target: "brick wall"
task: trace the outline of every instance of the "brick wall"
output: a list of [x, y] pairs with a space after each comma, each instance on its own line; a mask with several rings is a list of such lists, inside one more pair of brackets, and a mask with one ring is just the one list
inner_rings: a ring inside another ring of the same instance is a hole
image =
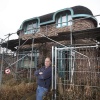
[[30, 38], [35, 37], [33, 38], [44, 37], [38, 33], [44, 34], [48, 36], [57, 36], [59, 32], [60, 33], [65, 32], [70, 32], [70, 29], [72, 29], [72, 31], [78, 31], [83, 30], [90, 29], [95, 27], [92, 21], [88, 19], [86, 20], [77, 20], [79, 21], [75, 20], [73, 21], [73, 25], [71, 26], [67, 26], [59, 28], [57, 28], [55, 24], [45, 25], [47, 26], [41, 26], [39, 32], [38, 31], [35, 35], [29, 34], [23, 34], [23, 33], [22, 31], [19, 37], [23, 39], [25, 39]]
[[[21, 33], [19, 37], [25, 40], [26, 39], [34, 37], [34, 38], [43, 37], [43, 36], [38, 33], [41, 32], [39, 33], [44, 34], [48, 36], [56, 36], [59, 34], [57, 33], [68, 32], [70, 31], [70, 27], [72, 27], [72, 31], [78, 31], [83, 30], [90, 29], [95, 27], [92, 21], [88, 19], [86, 20], [77, 20], [79, 21], [75, 20], [73, 21], [73, 25], [71, 26], [67, 26], [59, 28], [56, 27], [55, 24], [45, 25], [47, 26], [42, 26], [40, 27], [40, 31], [34, 35], [30, 34], [25, 34], [24, 36], [23, 32]], [[39, 59], [39, 63], [42, 63], [43, 61], [42, 57], [43, 58], [47, 57], [45, 56], [50, 56], [51, 58], [51, 54], [52, 46], [54, 46], [58, 45], [58, 44], [51, 42], [47, 43], [41, 44], [42, 43], [34, 45], [37, 47], [39, 47], [40, 44], [41, 46], [42, 44], [41, 48], [39, 48], [40, 54]], [[59, 41], [60, 43], [65, 44], [70, 44], [70, 41]], [[80, 41], [80, 39], [78, 43], [78, 40], [76, 40], [78, 44]], [[24, 46], [23, 47], [24, 49]]]
[[79, 21], [76, 20], [72, 23], [74, 23], [73, 26], [73, 31], [78, 31], [82, 30], [91, 29], [95, 27], [92, 21], [90, 20], [77, 20]]

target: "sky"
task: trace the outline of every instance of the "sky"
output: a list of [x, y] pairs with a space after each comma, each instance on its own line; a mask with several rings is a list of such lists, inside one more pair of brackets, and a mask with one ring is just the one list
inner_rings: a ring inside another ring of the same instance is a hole
[[[30, 18], [36, 17], [47, 14], [53, 12], [54, 12], [61, 9], [68, 8], [75, 6], [80, 5], [84, 6], [88, 8], [92, 11], [93, 15], [99, 15], [100, 13], [100, 7], [99, 3], [100, 1], [98, 0], [0, 0], [0, 39], [4, 39], [8, 37], [8, 34], [13, 34], [9, 37], [10, 41], [12, 39], [16, 39], [19, 37], [15, 34], [14, 34], [11, 33], [16, 33], [23, 21]], [[100, 16], [96, 17], [98, 21], [99, 24], [100, 22]]]

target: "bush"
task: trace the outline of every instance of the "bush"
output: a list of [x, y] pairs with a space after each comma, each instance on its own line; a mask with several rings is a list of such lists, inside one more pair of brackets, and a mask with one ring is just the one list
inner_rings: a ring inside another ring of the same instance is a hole
[[18, 83], [14, 80], [11, 79], [10, 81], [5, 84], [2, 85], [0, 91], [0, 100], [20, 100], [25, 97], [25, 95], [32, 93], [36, 90], [36, 83], [26, 83], [24, 82]]

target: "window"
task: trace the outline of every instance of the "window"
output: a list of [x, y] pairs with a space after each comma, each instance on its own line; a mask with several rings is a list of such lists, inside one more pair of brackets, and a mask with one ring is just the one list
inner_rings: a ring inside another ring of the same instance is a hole
[[67, 23], [66, 19], [67, 21], [66, 16], [62, 16], [62, 26], [66, 26], [66, 21]]
[[63, 14], [58, 16], [56, 21], [57, 25], [57, 27], [60, 27], [72, 25], [72, 22], [70, 20], [72, 19], [70, 14]]
[[56, 57], [58, 57], [57, 61], [58, 65], [57, 64], [58, 68], [58, 75], [61, 77], [66, 79], [67, 80], [71, 80], [72, 79], [73, 71], [74, 73], [75, 63], [75, 53], [73, 50], [72, 54], [70, 50], [65, 51], [67, 50], [60, 50], [62, 51], [58, 50], [58, 56]]
[[[19, 57], [19, 59], [21, 59], [18, 63], [18, 67], [21, 68], [30, 68], [31, 65], [31, 68], [36, 68], [37, 66], [39, 55], [39, 51], [38, 50], [34, 50], [33, 53], [29, 51], [26, 51], [20, 52]], [[28, 54], [28, 55], [27, 56], [27, 54]]]
[[24, 30], [24, 34], [32, 34], [37, 32], [38, 30], [38, 23], [36, 22], [30, 22], [32, 23], [27, 23], [25, 29]]

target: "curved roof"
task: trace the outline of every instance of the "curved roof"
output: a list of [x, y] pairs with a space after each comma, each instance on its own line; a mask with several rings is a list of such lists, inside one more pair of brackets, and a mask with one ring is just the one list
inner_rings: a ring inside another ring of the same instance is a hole
[[[87, 7], [81, 6], [75, 6], [70, 8], [73, 10], [74, 14], [85, 14], [92, 15], [93, 17], [92, 11], [91, 13], [91, 9], [90, 11]], [[57, 11], [53, 13], [47, 14], [39, 17], [40, 19], [40, 23], [52, 20], [53, 19], [53, 15], [58, 12], [61, 11], [59, 12], [69, 10], [69, 8], [65, 8], [65, 9]]]
[[91, 11], [91, 10], [86, 7], [82, 6], [75, 6], [70, 8], [74, 9], [73, 10], [75, 15], [76, 14], [86, 14], [93, 15]]
[[23, 29], [23, 25], [27, 22], [25, 21], [31, 21], [36, 19], [34, 18], [38, 19], [38, 25], [44, 25], [52, 23], [56, 22], [55, 21], [56, 13], [57, 15], [60, 11], [60, 13], [63, 12], [70, 11], [72, 16], [72, 18], [87, 18], [87, 17], [92, 20], [95, 26], [97, 26], [97, 21], [93, 16], [92, 11], [86, 7], [82, 6], [75, 6], [73, 7], [67, 8], [59, 10], [55, 12], [44, 15], [37, 17], [32, 18], [24, 21], [21, 25], [20, 29], [18, 31], [22, 29]]
[[53, 14], [55, 13], [49, 13], [51, 14], [47, 14], [39, 17], [40, 19], [40, 23], [52, 20], [53, 18]]
[[53, 13], [47, 14], [39, 17], [40, 19], [40, 23], [52, 20], [53, 19], [53, 15], [56, 13], [64, 11], [66, 12], [66, 10], [72, 9], [75, 16], [75, 14], [85, 14], [92, 15], [93, 17], [92, 11], [91, 13], [91, 9], [90, 11], [87, 7], [81, 6], [74, 6], [74, 7], [62, 9], [63, 10], [59, 10]]

